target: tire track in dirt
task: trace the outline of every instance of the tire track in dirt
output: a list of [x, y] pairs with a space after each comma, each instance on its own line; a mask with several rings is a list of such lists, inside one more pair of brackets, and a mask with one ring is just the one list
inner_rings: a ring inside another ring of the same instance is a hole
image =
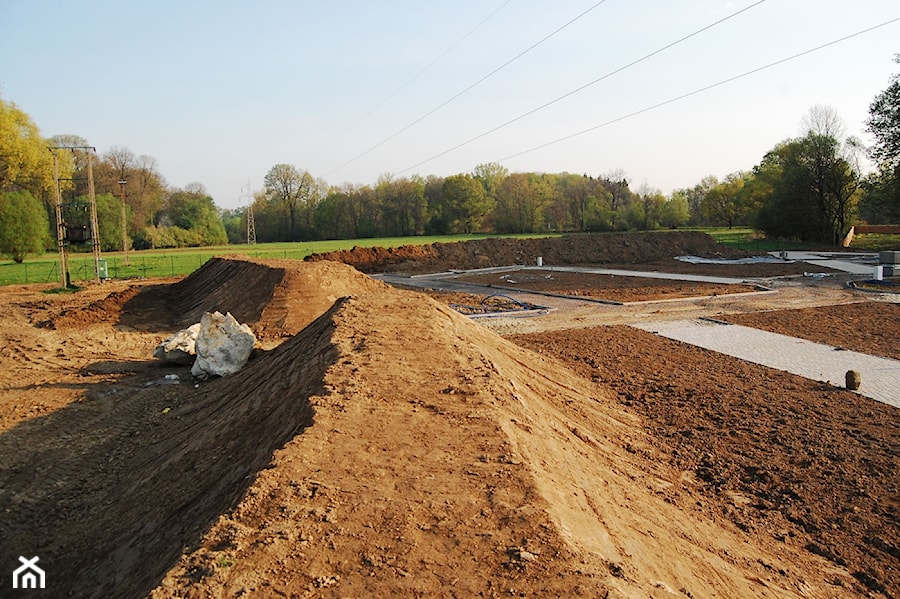
[[15, 555], [40, 555], [42, 566], [75, 595], [89, 597], [135, 596], [148, 592], [187, 546], [192, 546], [218, 515], [231, 508], [271, 458], [272, 452], [313, 422], [309, 396], [322, 392], [322, 376], [336, 355], [330, 343], [331, 319], [327, 313], [296, 337], [248, 365], [240, 377], [220, 379], [195, 389], [180, 385], [74, 404], [47, 416], [25, 422], [0, 436], [0, 514], [0, 563], [14, 563]]

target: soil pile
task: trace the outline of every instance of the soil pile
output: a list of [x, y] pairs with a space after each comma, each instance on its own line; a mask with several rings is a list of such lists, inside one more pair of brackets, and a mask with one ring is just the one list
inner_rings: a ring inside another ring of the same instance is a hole
[[816, 556], [784, 546], [774, 551], [747, 541], [738, 531], [670, 498], [673, 484], [691, 496], [680, 471], [661, 469], [637, 419], [619, 408], [606, 390], [533, 353], [521, 349], [422, 295], [390, 289], [346, 300], [328, 314], [330, 339], [338, 354], [324, 377], [326, 393], [311, 398], [315, 423], [277, 452], [233, 512], [222, 515], [196, 549], [185, 554], [153, 593], [154, 597], [264, 595], [384, 596], [457, 595], [635, 596], [778, 595], [825, 594], [824, 581], [848, 576]]
[[310, 396], [321, 391], [324, 372], [338, 355], [330, 340], [331, 322], [326, 315], [275, 350], [250, 364], [236, 376], [219, 379], [196, 388], [191, 385], [154, 386], [141, 392], [113, 393], [69, 405], [43, 418], [27, 421], [0, 436], [0, 510], [5, 515], [0, 523], [0, 562], [14, 563], [15, 555], [26, 549], [41, 557], [41, 566], [50, 574], [51, 586], [61, 596], [100, 597], [134, 597], [149, 591], [187, 546], [195, 545], [217, 516], [233, 507], [259, 471], [267, 466], [273, 451], [314, 422]]
[[670, 231], [653, 233], [584, 234], [550, 238], [522, 239], [490, 238], [460, 242], [402, 246], [394, 248], [361, 248], [311, 255], [305, 259], [309, 261], [328, 260], [349, 264], [366, 273], [389, 272], [413, 273], [530, 264], [535, 264], [537, 257], [542, 257], [547, 264], [608, 264], [647, 263], [682, 255], [741, 257], [749, 254], [719, 244], [706, 233]]
[[179, 282], [134, 288], [114, 294], [84, 309], [64, 312], [57, 320], [64, 326], [116, 319], [120, 325], [136, 330], [161, 332], [183, 328], [200, 321], [204, 312], [230, 312], [239, 322], [249, 324], [258, 338], [269, 339], [293, 335], [331, 307], [338, 298], [385, 288], [384, 284], [374, 280], [343, 264], [328, 262], [304, 264], [294, 260], [253, 259], [242, 256], [213, 257], [199, 269]]

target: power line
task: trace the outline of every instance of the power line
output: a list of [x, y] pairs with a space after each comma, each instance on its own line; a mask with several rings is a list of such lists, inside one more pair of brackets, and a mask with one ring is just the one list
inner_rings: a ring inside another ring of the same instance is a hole
[[320, 149], [326, 147], [350, 131], [377, 111], [384, 106], [439, 61], [447, 55], [484, 25], [489, 20], [509, 4], [513, 0], [507, 0], [483, 19], [476, 25], [444, 51], [416, 73], [383, 100], [335, 136], [320, 147]]
[[502, 64], [484, 76], [401, 129], [359, 154], [327, 172], [322, 176], [326, 176], [352, 163], [400, 135], [483, 82], [548, 40], [586, 15], [607, 1], [601, 0], [590, 7], [572, 19]]
[[749, 76], [807, 55], [900, 21], [900, 16], [810, 49], [745, 72], [695, 90], [641, 109], [622, 116], [588, 128], [502, 158], [501, 162], [515, 158], [562, 142], [645, 113], [699, 94]]
[[493, 133], [582, 91], [610, 77], [635, 66], [640, 63], [725, 22], [761, 4], [767, 0], [758, 0], [758, 1], [694, 32], [668, 44], [642, 57], [609, 72], [577, 88], [486, 131], [400, 171], [399, 174], [407, 172], [461, 148]]

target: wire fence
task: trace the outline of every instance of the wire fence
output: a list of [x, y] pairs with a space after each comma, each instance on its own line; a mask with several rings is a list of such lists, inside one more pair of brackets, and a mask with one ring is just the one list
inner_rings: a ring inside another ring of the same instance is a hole
[[[214, 256], [239, 254], [255, 258], [272, 258], [303, 259], [312, 252], [307, 248], [294, 248], [253, 251], [230, 249], [213, 252], [175, 252], [145, 256], [139, 255], [129, 256], [127, 263], [123, 256], [115, 255], [101, 259], [101, 278], [122, 279], [172, 277], [190, 274]], [[20, 264], [12, 263], [0, 264], [0, 286], [18, 284], [61, 283], [59, 264], [58, 260], [43, 260], [26, 261]], [[92, 255], [69, 255], [70, 279], [73, 283], [79, 281], [92, 281], [95, 277], [95, 265]]]

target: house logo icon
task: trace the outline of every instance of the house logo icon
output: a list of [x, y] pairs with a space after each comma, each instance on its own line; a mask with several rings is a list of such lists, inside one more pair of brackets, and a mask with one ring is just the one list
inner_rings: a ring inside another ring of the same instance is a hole
[[28, 559], [19, 555], [19, 560], [21, 564], [13, 573], [13, 589], [45, 589], [45, 571], [36, 565], [39, 560], [38, 556]]

